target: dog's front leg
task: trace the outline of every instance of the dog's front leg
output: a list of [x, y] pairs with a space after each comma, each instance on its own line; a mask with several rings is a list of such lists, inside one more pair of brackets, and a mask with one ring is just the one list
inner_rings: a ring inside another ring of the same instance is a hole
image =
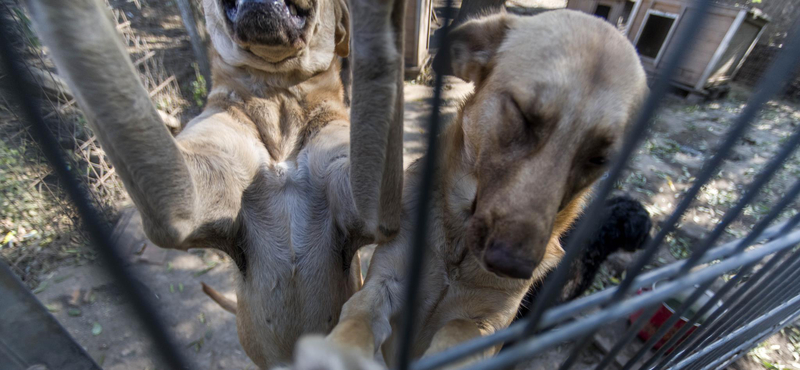
[[214, 234], [215, 240], [229, 240], [234, 230], [233, 225], [238, 214], [243, 192], [259, 169], [261, 161], [257, 153], [258, 143], [256, 134], [241, 129], [237, 122], [205, 122], [183, 132], [177, 141], [167, 130], [142, 83], [116, 31], [105, 3], [98, 0], [30, 0], [29, 5], [37, 32], [47, 46], [60, 74], [64, 77], [134, 202], [142, 215], [145, 230], [152, 241], [161, 247], [184, 249], [209, 246], [207, 235]]
[[333, 370], [342, 369], [357, 370], [362, 369], [367, 370], [379, 365], [373, 359], [391, 334], [390, 319], [403, 304], [403, 279], [395, 271], [404, 271], [406, 253], [405, 244], [397, 240], [391, 245], [378, 246], [373, 257], [368, 276], [362, 289], [353, 295], [343, 307], [338, 324], [324, 341], [318, 337], [303, 338], [296, 348], [294, 370]]
[[[423, 357], [426, 357], [445, 350], [459, 344], [478, 337], [489, 334], [486, 331], [481, 329], [477, 323], [471, 320], [461, 319], [453, 319], [446, 324], [441, 329], [437, 331]], [[499, 350], [499, 346], [491, 348], [483, 352], [479, 352], [470, 356], [463, 360], [446, 368], [451, 369], [460, 368], [489, 356], [495, 353]]]
[[385, 242], [395, 235], [399, 227], [403, 173], [402, 160], [403, 110], [403, 29], [404, 1], [368, 0], [351, 0], [352, 38], [352, 58], [353, 66], [351, 118], [351, 185], [357, 209], [365, 227], [365, 231], [374, 237], [376, 242]]

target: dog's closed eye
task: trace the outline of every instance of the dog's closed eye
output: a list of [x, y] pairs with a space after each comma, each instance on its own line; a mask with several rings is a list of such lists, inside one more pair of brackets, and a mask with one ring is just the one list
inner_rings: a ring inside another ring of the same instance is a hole
[[532, 149], [545, 140], [548, 129], [547, 121], [541, 116], [527, 110], [520, 104], [518, 100], [509, 95], [504, 104], [504, 115], [503, 119], [509, 122], [504, 129], [505, 133], [503, 136], [507, 145], [520, 144]]
[[609, 159], [605, 156], [594, 156], [589, 158], [588, 162], [593, 165], [600, 166], [607, 164], [608, 160]]

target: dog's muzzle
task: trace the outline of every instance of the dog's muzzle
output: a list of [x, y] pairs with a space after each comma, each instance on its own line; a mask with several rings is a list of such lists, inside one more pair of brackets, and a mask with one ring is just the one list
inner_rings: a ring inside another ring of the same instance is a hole
[[291, 46], [301, 39], [311, 10], [300, 9], [290, 0], [220, 0], [223, 10], [234, 35], [239, 42], [250, 45], [279, 46]]

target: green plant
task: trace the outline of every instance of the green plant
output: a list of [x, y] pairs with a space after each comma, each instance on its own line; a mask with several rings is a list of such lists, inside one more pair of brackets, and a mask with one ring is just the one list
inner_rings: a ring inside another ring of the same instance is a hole
[[23, 36], [27, 39], [31, 47], [37, 48], [41, 46], [40, 41], [33, 30], [32, 26], [32, 22], [22, 9], [15, 7], [14, 6], [13, 11], [18, 19], [20, 24], [22, 28]]
[[200, 72], [197, 64], [193, 63], [193, 67], [195, 71], [196, 78], [191, 84], [193, 97], [195, 102], [198, 107], [202, 107], [204, 104], [205, 98], [208, 92], [206, 86], [206, 81], [204, 77]]

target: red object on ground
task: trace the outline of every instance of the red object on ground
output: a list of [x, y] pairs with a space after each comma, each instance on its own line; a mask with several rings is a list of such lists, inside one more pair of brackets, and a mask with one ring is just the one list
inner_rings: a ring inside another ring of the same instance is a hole
[[[673, 314], [674, 310], [665, 303], [662, 302], [660, 307], [645, 325], [638, 333], [638, 337], [645, 341], [649, 340], [666, 322]], [[662, 346], [683, 326], [689, 322], [685, 318], [681, 317], [666, 334], [666, 335], [652, 347], [657, 350]], [[630, 322], [633, 323], [644, 313], [642, 309], [633, 313], [629, 318]], [[700, 325], [696, 322], [693, 328], [690, 328], [683, 337], [684, 340]], [[667, 352], [669, 353], [674, 348], [672, 348]]]

